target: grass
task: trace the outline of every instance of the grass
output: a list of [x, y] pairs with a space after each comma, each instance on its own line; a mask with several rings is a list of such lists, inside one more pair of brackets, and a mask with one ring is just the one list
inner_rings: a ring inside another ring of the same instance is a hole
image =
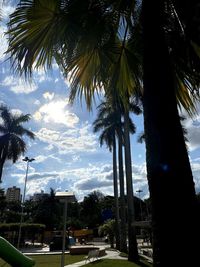
[[[61, 255], [36, 255], [32, 256], [27, 256], [35, 260], [36, 264], [35, 263], [34, 267], [59, 267], [60, 265], [61, 259]], [[85, 255], [65, 255], [65, 265], [77, 262], [84, 260]], [[11, 267], [11, 265], [7, 264], [4, 265], [5, 261], [4, 262], [1, 258], [0, 261], [0, 267], [2, 266], [5, 267]]]
[[[127, 267], [152, 267], [152, 265], [142, 260], [140, 264], [139, 265], [125, 260], [113, 259], [103, 259], [90, 263], [84, 266], [91, 267], [89, 266], [98, 267], [122, 267], [120, 266]], [[34, 267], [60, 267], [61, 255], [36, 255], [34, 256], [28, 256], [35, 260], [36, 263]], [[65, 265], [77, 262], [84, 260], [85, 255], [65, 255]], [[0, 260], [0, 267], [11, 267], [11, 266], [1, 259]]]
[[141, 261], [141, 263], [139, 265], [125, 260], [113, 259], [105, 259], [97, 261], [96, 261], [88, 264], [84, 266], [91, 267], [89, 266], [100, 267], [122, 267], [120, 266], [127, 267], [148, 267], [153, 266], [149, 264], [144, 262], [145, 261]]

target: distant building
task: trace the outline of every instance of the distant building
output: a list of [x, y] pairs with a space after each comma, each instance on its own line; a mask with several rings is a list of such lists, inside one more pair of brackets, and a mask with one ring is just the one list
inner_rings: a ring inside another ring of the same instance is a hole
[[44, 193], [44, 192], [42, 189], [40, 193], [33, 193], [35, 194], [31, 197], [29, 198], [33, 201], [39, 201], [49, 196], [49, 194], [48, 193]]
[[11, 187], [13, 188], [8, 188], [6, 194], [6, 201], [10, 202], [17, 201], [21, 201], [21, 199], [20, 188], [18, 188], [15, 186]]
[[0, 187], [0, 198], [3, 198], [5, 195], [4, 189], [1, 189]]

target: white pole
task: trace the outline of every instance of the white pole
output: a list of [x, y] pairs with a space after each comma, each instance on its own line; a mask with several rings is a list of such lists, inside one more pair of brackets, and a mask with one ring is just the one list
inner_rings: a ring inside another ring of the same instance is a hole
[[21, 211], [21, 215], [19, 229], [18, 240], [17, 247], [19, 250], [20, 245], [21, 233], [22, 224], [23, 220], [24, 206], [25, 199], [26, 187], [28, 174], [29, 162], [28, 160], [27, 162], [27, 166], [25, 180], [24, 190], [23, 195], [22, 204], [21, 204], [22, 206]]
[[66, 227], [67, 211], [67, 200], [65, 200], [64, 203], [64, 208], [63, 221], [63, 225], [64, 223], [63, 228], [63, 236], [62, 251], [61, 266], [62, 267], [64, 267], [65, 263], [64, 265], [65, 255], [65, 251], [66, 235]]

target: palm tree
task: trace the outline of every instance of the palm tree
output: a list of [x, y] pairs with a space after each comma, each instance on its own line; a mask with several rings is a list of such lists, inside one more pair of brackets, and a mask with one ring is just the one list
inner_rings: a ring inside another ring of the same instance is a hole
[[[182, 61], [187, 61], [184, 66], [172, 60], [173, 54], [177, 49], [181, 50], [175, 55], [178, 56], [185, 51], [184, 40], [182, 37], [183, 44], [178, 42], [180, 48], [175, 48], [171, 54], [169, 54], [169, 47], [174, 48], [170, 43], [170, 39], [166, 44], [166, 25], [166, 6], [164, 6], [164, 1], [157, 1], [155, 5], [145, 0], [143, 4], [144, 54], [144, 92], [143, 97], [144, 119], [147, 161], [147, 170], [152, 208], [153, 243], [154, 253], [153, 257], [155, 266], [171, 266], [173, 257], [173, 265], [176, 266], [187, 263], [191, 266], [195, 266], [198, 262], [197, 241], [200, 235], [198, 226], [199, 220], [193, 179], [182, 129], [177, 106], [177, 92], [182, 95], [184, 103], [182, 103], [189, 111], [189, 106], [193, 108], [194, 106], [190, 104], [191, 99], [184, 94], [189, 94], [189, 90], [195, 90], [195, 80], [191, 78], [194, 74], [189, 61], [187, 58], [189, 51], [182, 57]], [[176, 242], [172, 241], [173, 236], [177, 240], [180, 245], [181, 254], [187, 256], [179, 261], [180, 257], [177, 254]], [[184, 229], [195, 229], [195, 239], [189, 230], [181, 231]], [[166, 257], [165, 253], [162, 252], [168, 249], [171, 257]], [[177, 73], [177, 67], [182, 67], [181, 72]], [[195, 60], [192, 64], [196, 73]], [[184, 201], [180, 201], [180, 197], [184, 195]], [[178, 79], [179, 83], [174, 83], [175, 79]], [[169, 33], [168, 37], [176, 32]], [[165, 224], [169, 230], [164, 229]], [[193, 244], [194, 250], [189, 244]], [[182, 91], [179, 90], [180, 86], [182, 87]], [[199, 82], [199, 77], [195, 77]], [[174, 38], [178, 38], [176, 34]], [[184, 88], [184, 83], [187, 83]]]
[[[118, 141], [118, 149], [119, 171], [120, 195], [120, 213], [121, 217], [120, 238], [120, 251], [127, 252], [126, 235], [125, 205], [124, 186], [123, 158], [122, 148], [125, 142], [125, 122], [122, 122], [121, 116], [125, 114], [123, 104], [119, 104], [119, 101], [114, 101], [114, 95], [111, 97], [107, 98], [107, 101], [102, 103], [99, 107], [99, 111], [98, 116], [94, 123], [94, 131], [97, 132], [103, 128], [104, 130], [101, 136], [105, 139], [105, 135], [111, 130], [112, 131], [110, 143], [108, 141], [107, 135], [106, 136], [107, 140], [106, 141], [109, 148], [111, 142], [117, 137]], [[133, 238], [129, 243], [129, 248], [132, 243], [136, 241], [135, 230], [132, 224], [135, 221], [134, 206], [133, 192], [132, 184], [129, 183], [129, 177], [132, 173], [131, 166], [129, 168], [129, 164], [132, 165], [132, 162], [127, 160], [127, 154], [132, 152], [129, 151], [127, 152], [125, 148], [125, 157], [127, 161], [125, 162], [126, 172], [127, 191], [127, 195], [129, 198], [127, 202], [128, 204], [128, 221], [129, 239]], [[135, 133], [135, 126], [129, 116], [129, 112], [125, 115], [128, 116], [128, 139], [129, 137], [129, 133]], [[137, 114], [141, 112], [140, 108], [136, 104], [132, 102], [130, 105], [130, 110]], [[117, 177], [117, 168], [114, 172]], [[114, 141], [114, 147], [116, 147], [116, 141]], [[116, 150], [116, 149], [117, 148], [113, 149], [114, 155]], [[114, 157], [114, 163], [116, 160]], [[112, 166], [116, 166], [116, 162], [115, 164]], [[130, 173], [127, 172], [130, 171]]]
[[108, 111], [107, 107], [105, 102], [104, 102], [98, 106], [99, 110], [97, 117], [98, 117], [93, 123], [93, 129], [95, 133], [103, 129], [103, 130], [99, 138], [101, 147], [102, 146], [104, 142], [105, 142], [111, 152], [112, 150], [113, 160], [113, 182], [114, 188], [115, 208], [116, 231], [116, 248], [119, 249], [120, 247], [120, 240], [119, 213], [118, 193], [117, 170], [117, 166], [116, 145], [116, 139], [115, 135], [116, 133], [116, 116], [115, 118], [116, 113], [114, 113], [110, 112], [106, 114], [106, 110]]
[[26, 149], [26, 144], [24, 140], [23, 141], [22, 136], [26, 135], [32, 139], [34, 139], [34, 133], [29, 130], [25, 129], [21, 124], [29, 121], [30, 119], [30, 115], [28, 114], [25, 115], [21, 114], [20, 115], [16, 114], [12, 114], [11, 112], [6, 106], [2, 105], [0, 108], [2, 122], [0, 124], [0, 134], [1, 132], [0, 141], [0, 182], [2, 178], [3, 167], [6, 160], [12, 160], [14, 164], [17, 161], [21, 155], [25, 153]]
[[[60, 1], [60, 7], [57, 1], [46, 1], [43, 5], [40, 0], [30, 1], [23, 0], [17, 10], [11, 17], [9, 51], [13, 60], [13, 66], [22, 73], [31, 74], [33, 63], [37, 62], [36, 67], [43, 66], [50, 67], [54, 57], [62, 67], [64, 71], [72, 70], [72, 95], [85, 96], [88, 105], [90, 105], [96, 90], [100, 90], [103, 84], [105, 89], [116, 88], [123, 100], [127, 97], [127, 90], [131, 94], [139, 91], [141, 78], [140, 72], [142, 55], [144, 59], [143, 69], [144, 73], [144, 90], [142, 90], [146, 144], [147, 171], [149, 186], [153, 209], [153, 236], [154, 258], [155, 266], [166, 265], [165, 260], [176, 259], [177, 247], [170, 245], [176, 229], [176, 234], [181, 241], [181, 249], [187, 257], [188, 261], [192, 258], [195, 263], [195, 254], [190, 245], [198, 240], [187, 229], [186, 244], [184, 240], [180, 227], [176, 227], [171, 222], [179, 221], [185, 215], [185, 207], [187, 207], [188, 217], [194, 219], [184, 221], [184, 228], [188, 229], [191, 221], [198, 222], [190, 228], [196, 231], [195, 235], [200, 235], [198, 227], [199, 218], [196, 218], [197, 211], [193, 179], [178, 115], [177, 105], [182, 106], [191, 114], [195, 111], [195, 97], [198, 98], [200, 74], [199, 59], [197, 55], [200, 43], [199, 39], [198, 16], [194, 13], [198, 6], [195, 0], [185, 4], [178, 0], [159, 1], [154, 3], [146, 0], [140, 1]], [[165, 203], [166, 196], [172, 190], [172, 201]], [[134, 31], [142, 24], [143, 40], [141, 43], [140, 31]], [[181, 192], [186, 196], [184, 204], [179, 201]], [[171, 234], [166, 235], [165, 222], [169, 222], [168, 226]], [[161, 207], [165, 207], [171, 214], [163, 213]], [[183, 191], [179, 190], [179, 184], [183, 184]], [[165, 244], [170, 248], [170, 257], [168, 253]], [[141, 14], [140, 11], [141, 3], [143, 4]], [[175, 214], [174, 219], [168, 221]], [[138, 18], [142, 18], [142, 22]]]

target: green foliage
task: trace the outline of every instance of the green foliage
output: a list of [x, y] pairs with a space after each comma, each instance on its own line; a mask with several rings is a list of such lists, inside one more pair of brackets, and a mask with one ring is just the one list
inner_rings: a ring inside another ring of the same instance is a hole
[[101, 212], [101, 200], [103, 197], [102, 192], [100, 195], [100, 192], [96, 191], [95, 191], [86, 196], [85, 196], [83, 201], [80, 205], [80, 217], [88, 228], [94, 228], [98, 226], [102, 221]]
[[[19, 223], [1, 223], [0, 226], [0, 230], [1, 232], [12, 231], [18, 231], [19, 229]], [[22, 226], [23, 230], [24, 229], [33, 231], [43, 229], [45, 228], [45, 225], [43, 224], [33, 224], [23, 223]]]
[[99, 235], [101, 236], [104, 235], [102, 236], [108, 235], [109, 241], [111, 245], [112, 248], [114, 248], [114, 240], [116, 229], [115, 230], [116, 225], [115, 220], [111, 219], [109, 220], [108, 220], [102, 225], [98, 228]]
[[51, 189], [50, 194], [51, 195], [47, 196], [36, 202], [33, 201], [32, 220], [32, 222], [45, 224], [47, 229], [49, 230], [53, 230], [55, 228], [59, 229], [61, 227], [63, 210], [62, 205], [55, 197], [55, 193], [53, 189]]
[[137, 264], [133, 262], [128, 261], [121, 259], [104, 259], [102, 260], [94, 262], [96, 263], [91, 263], [86, 265], [84, 265], [88, 267], [94, 265], [97, 267], [122, 267], [120, 266], [127, 267], [151, 267], [152, 265], [141, 261], [141, 262]]

